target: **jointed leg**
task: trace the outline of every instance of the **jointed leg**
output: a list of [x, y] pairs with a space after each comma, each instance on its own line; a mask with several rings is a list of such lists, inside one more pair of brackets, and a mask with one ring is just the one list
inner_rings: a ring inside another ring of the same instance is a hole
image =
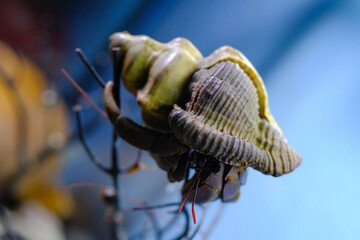
[[171, 133], [164, 133], [155, 131], [144, 127], [139, 125], [127, 117], [121, 114], [121, 112], [119, 108], [115, 102], [112, 92], [113, 83], [110, 80], [106, 85], [104, 91], [104, 97], [105, 109], [109, 118], [111, 122], [114, 126], [117, 133], [121, 138], [130, 144], [140, 149], [148, 151], [155, 155], [164, 156], [170, 156], [183, 153], [189, 149], [177, 140]]

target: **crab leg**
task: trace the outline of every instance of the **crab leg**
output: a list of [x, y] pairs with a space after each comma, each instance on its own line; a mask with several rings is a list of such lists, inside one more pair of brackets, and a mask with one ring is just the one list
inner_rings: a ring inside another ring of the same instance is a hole
[[164, 133], [152, 130], [139, 125], [129, 118], [123, 115], [115, 102], [114, 97], [112, 91], [113, 86], [113, 82], [109, 81], [106, 85], [104, 91], [104, 97], [105, 109], [110, 121], [114, 126], [117, 133], [121, 138], [133, 146], [143, 150], [149, 151], [153, 154], [161, 156], [171, 156], [177, 154], [181, 154], [188, 150], [188, 147], [182, 144], [170, 133]]

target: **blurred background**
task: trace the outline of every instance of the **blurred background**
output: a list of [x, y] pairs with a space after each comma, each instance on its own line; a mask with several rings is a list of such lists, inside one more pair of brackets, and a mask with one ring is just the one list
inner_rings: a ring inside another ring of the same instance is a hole
[[[0, 165], [0, 191], [12, 194], [22, 202], [25, 210], [0, 210], [0, 214], [9, 216], [10, 220], [1, 220], [3, 227], [9, 225], [26, 237], [26, 228], [33, 228], [23, 219], [35, 219], [27, 209], [44, 208], [39, 217], [50, 215], [54, 223], [50, 228], [42, 226], [33, 239], [110, 239], [104, 206], [97, 187], [68, 188], [71, 184], [83, 182], [109, 186], [112, 180], [91, 163], [77, 138], [75, 120], [71, 107], [80, 102], [84, 108], [81, 112], [86, 136], [92, 149], [105, 165], [110, 164], [111, 126], [96, 113], [59, 71], [64, 67], [102, 108], [102, 90], [73, 51], [80, 46], [105, 80], [112, 80], [112, 67], [107, 48], [109, 35], [114, 32], [128, 30], [132, 35], [145, 34], [161, 42], [167, 42], [178, 36], [187, 38], [206, 56], [219, 47], [229, 45], [242, 51], [254, 65], [264, 80], [268, 93], [271, 111], [292, 147], [302, 156], [303, 161], [299, 168], [290, 174], [277, 178], [267, 176], [250, 169], [246, 185], [242, 187], [240, 199], [236, 203], [223, 204], [219, 202], [210, 203], [204, 223], [194, 239], [360, 239], [360, 173], [360, 158], [358, 154], [360, 128], [357, 124], [360, 114], [358, 105], [360, 93], [360, 2], [355, 0], [314, 0], [284, 1], [276, 0], [234, 1], [189, 1], [138, 0], [124, 1], [83, 1], [1, 0], [0, 5], [1, 76], [0, 117]], [[168, 184], [166, 172], [159, 170], [147, 153], [143, 153], [140, 161], [154, 168], [120, 176], [120, 191], [131, 198], [151, 205], [179, 201], [181, 185]], [[45, 186], [42, 177], [31, 186], [25, 187], [20, 183], [32, 181], [19, 178], [9, 183], [9, 177], [18, 174], [17, 169], [27, 161], [43, 154], [56, 162], [45, 170], [44, 179], [56, 178]], [[132, 202], [121, 197], [127, 234], [130, 239], [154, 239], [149, 220], [144, 213], [131, 211]], [[122, 89], [123, 113], [140, 123], [140, 110], [134, 97]], [[119, 145], [121, 166], [128, 167], [135, 161], [138, 151], [122, 141]], [[156, 214], [162, 225], [168, 223], [172, 217], [165, 210]], [[183, 227], [181, 218], [175, 227], [163, 239], [174, 237]], [[34, 92], [41, 92], [41, 104], [30, 104], [36, 97]], [[39, 188], [46, 189], [45, 197], [33, 192]], [[16, 82], [27, 78], [27, 85]], [[28, 72], [18, 74], [24, 67]], [[200, 207], [197, 211], [201, 219], [202, 213]], [[55, 232], [47, 233], [53, 227]], [[6, 198], [6, 203], [13, 201]]]

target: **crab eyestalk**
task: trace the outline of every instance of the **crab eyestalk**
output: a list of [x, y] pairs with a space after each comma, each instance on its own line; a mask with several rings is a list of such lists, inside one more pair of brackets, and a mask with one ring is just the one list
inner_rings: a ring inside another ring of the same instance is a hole
[[185, 202], [192, 202], [192, 209], [194, 224], [196, 220], [194, 208], [194, 203], [201, 204], [219, 199], [220, 199], [224, 202], [236, 201], [240, 195], [240, 186], [244, 184], [244, 178], [246, 178], [246, 169], [244, 168], [235, 167], [221, 163], [212, 157], [195, 152], [194, 156], [195, 162], [193, 167], [195, 170], [195, 174], [190, 180], [186, 181], [182, 191], [183, 201], [179, 210], [180, 214]]
[[[201, 204], [215, 200], [219, 198], [224, 202], [236, 200], [240, 194], [240, 186], [245, 183], [244, 178], [246, 178], [246, 169], [244, 168], [235, 167], [221, 163], [211, 156], [204, 155], [199, 153], [195, 153], [197, 161], [195, 169], [196, 173], [191, 179], [186, 182], [182, 191], [183, 198], [185, 198], [189, 202], [193, 202]], [[194, 189], [197, 185], [198, 190]]]

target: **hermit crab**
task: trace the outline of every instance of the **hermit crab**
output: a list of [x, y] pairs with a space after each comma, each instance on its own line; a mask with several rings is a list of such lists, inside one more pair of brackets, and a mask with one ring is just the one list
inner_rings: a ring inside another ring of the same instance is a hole
[[[126, 89], [135, 95], [142, 112], [143, 127], [137, 124], [122, 114], [114, 99], [112, 81], [106, 84], [104, 92], [104, 100], [106, 112], [118, 135], [130, 144], [151, 154], [161, 168], [168, 172], [169, 181], [186, 181], [182, 191], [184, 200], [202, 203], [220, 198], [224, 202], [237, 200], [240, 194], [240, 186], [245, 183], [247, 168], [251, 167], [265, 174], [279, 176], [293, 171], [300, 163], [301, 159], [289, 145], [269, 110], [267, 94], [262, 79], [248, 59], [241, 52], [228, 46], [221, 47], [205, 58], [191, 42], [183, 38], [177, 38], [165, 44], [156, 41], [146, 36], [133, 36], [126, 32], [114, 33], [110, 38], [110, 49], [116, 47], [120, 48], [121, 70], [123, 83]], [[190, 178], [188, 169], [195, 169], [195, 174]]]

